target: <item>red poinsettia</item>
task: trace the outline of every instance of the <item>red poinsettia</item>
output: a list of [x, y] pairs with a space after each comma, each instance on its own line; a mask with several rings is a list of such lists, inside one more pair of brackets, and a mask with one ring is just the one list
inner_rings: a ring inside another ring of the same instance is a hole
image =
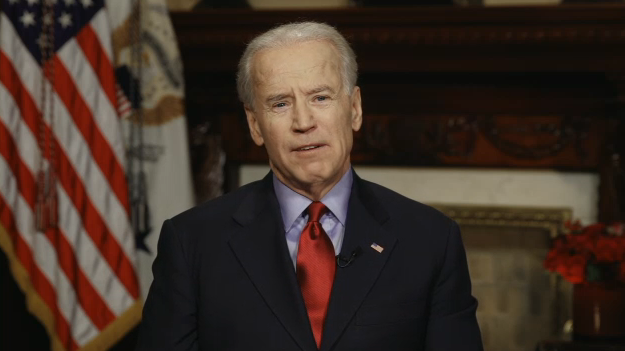
[[598, 223], [587, 226], [582, 226], [579, 221], [565, 223], [566, 232], [552, 240], [552, 246], [544, 262], [545, 269], [561, 274], [564, 278], [572, 283], [582, 283], [590, 281], [620, 281], [625, 282], [625, 237], [624, 233], [625, 225], [619, 222], [608, 226], [602, 223]]

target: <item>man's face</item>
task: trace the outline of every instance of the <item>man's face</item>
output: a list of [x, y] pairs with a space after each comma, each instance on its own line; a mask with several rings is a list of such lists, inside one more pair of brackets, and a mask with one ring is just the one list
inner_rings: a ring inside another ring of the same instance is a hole
[[252, 70], [254, 85], [254, 109], [246, 108], [246, 114], [252, 137], [257, 145], [265, 145], [270, 161], [270, 165], [278, 179], [293, 189], [316, 200], [326, 194], [349, 168], [351, 150], [353, 142], [353, 132], [360, 128], [362, 119], [360, 91], [357, 86], [351, 95], [347, 95], [341, 77], [340, 61], [336, 50], [329, 42], [320, 40], [304, 42], [283, 48], [262, 50], [255, 55]]

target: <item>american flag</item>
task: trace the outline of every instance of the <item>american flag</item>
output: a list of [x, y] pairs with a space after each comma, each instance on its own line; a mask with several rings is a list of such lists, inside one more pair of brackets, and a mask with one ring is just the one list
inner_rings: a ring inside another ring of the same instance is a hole
[[12, 273], [26, 297], [29, 310], [43, 323], [54, 350], [106, 349], [140, 320], [141, 306], [136, 267], [134, 238], [130, 223], [128, 194], [124, 166], [124, 149], [117, 103], [118, 95], [114, 73], [109, 16], [104, 0], [0, 0], [0, 245], [9, 259]]
[[384, 248], [376, 243], [372, 243], [371, 245], [371, 249], [372, 248], [379, 253], [383, 253], [381, 252], [385, 249]]

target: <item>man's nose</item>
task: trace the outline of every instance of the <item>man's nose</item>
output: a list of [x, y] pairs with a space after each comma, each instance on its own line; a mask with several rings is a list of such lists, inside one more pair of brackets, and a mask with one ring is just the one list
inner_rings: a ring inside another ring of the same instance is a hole
[[304, 101], [299, 101], [295, 103], [293, 113], [293, 131], [300, 133], [305, 133], [315, 128], [316, 122], [313, 111], [308, 104]]

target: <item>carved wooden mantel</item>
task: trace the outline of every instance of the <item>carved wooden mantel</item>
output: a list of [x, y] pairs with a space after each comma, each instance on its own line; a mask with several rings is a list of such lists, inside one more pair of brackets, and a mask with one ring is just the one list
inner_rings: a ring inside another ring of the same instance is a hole
[[352, 159], [357, 164], [486, 167], [547, 168], [599, 172], [602, 176], [601, 217], [605, 220], [621, 216], [619, 202], [613, 195], [621, 192], [614, 172], [620, 169], [619, 158], [624, 145], [620, 138], [625, 108], [625, 5], [568, 6], [552, 7], [484, 8], [458, 7], [383, 9], [362, 8], [327, 11], [280, 11], [214, 10], [172, 14], [184, 62], [187, 90], [187, 106], [192, 140], [200, 140], [191, 146], [195, 172], [200, 169], [205, 147], [197, 135], [205, 132], [220, 133], [229, 166], [267, 161], [264, 150], [255, 146], [249, 137], [242, 108], [236, 97], [235, 69], [245, 44], [255, 35], [277, 24], [301, 20], [320, 20], [336, 26], [351, 42], [357, 55], [365, 118], [363, 128], [356, 136]]

